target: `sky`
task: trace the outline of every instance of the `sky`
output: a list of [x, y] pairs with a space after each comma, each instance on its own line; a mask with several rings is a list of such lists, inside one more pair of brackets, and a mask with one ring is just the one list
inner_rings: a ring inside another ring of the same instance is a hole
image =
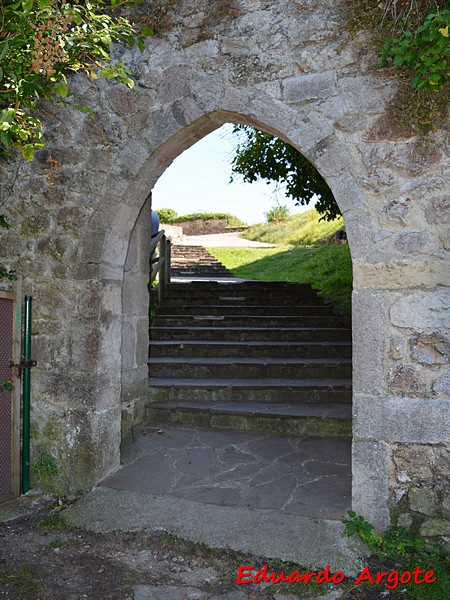
[[202, 139], [175, 159], [171, 166], [164, 172], [153, 189], [152, 206], [157, 212], [159, 208], [173, 208], [180, 216], [196, 212], [230, 213], [248, 224], [260, 223], [265, 221], [264, 213], [270, 210], [278, 202], [289, 207], [292, 215], [304, 211], [306, 207], [298, 207], [272, 184], [268, 185], [265, 181], [245, 183], [240, 179], [230, 183], [231, 169], [231, 161], [236, 143], [231, 132], [233, 125], [227, 124]]

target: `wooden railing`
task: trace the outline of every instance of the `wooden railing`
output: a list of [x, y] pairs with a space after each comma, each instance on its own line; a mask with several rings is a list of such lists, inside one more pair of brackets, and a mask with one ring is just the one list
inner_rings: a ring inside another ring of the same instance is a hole
[[159, 274], [158, 283], [157, 303], [159, 303], [164, 295], [167, 285], [170, 281], [171, 271], [171, 241], [166, 236], [164, 230], [162, 230], [152, 235], [150, 246], [150, 287]]

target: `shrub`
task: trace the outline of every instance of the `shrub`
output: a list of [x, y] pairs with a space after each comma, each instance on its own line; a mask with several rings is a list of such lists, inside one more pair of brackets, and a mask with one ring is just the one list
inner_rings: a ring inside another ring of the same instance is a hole
[[156, 210], [161, 222], [167, 224], [175, 222], [178, 218], [178, 214], [174, 209], [166, 208], [162, 208], [157, 210]]
[[267, 223], [286, 220], [290, 214], [288, 207], [285, 205], [276, 205], [269, 210], [269, 211], [264, 213]]

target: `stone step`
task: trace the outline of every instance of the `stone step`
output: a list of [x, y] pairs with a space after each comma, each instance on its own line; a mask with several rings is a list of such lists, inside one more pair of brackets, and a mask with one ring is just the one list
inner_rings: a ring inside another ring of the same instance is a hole
[[208, 263], [210, 264], [204, 263], [206, 264], [200, 263], [195, 264], [189, 263], [179, 263], [177, 264], [172, 264], [171, 269], [172, 273], [176, 271], [189, 269], [196, 270], [227, 271], [227, 270], [223, 265], [219, 264], [214, 264]]
[[169, 402], [167, 403], [149, 405], [147, 409], [147, 418], [152, 421], [157, 421], [163, 423], [174, 423], [193, 426], [277, 433], [313, 437], [340, 438], [351, 438], [352, 426], [350, 405], [332, 403], [326, 404], [309, 404], [299, 405], [264, 403], [211, 403]]
[[153, 403], [186, 401], [193, 402], [225, 402], [230, 403], [252, 402], [296, 404], [321, 403], [351, 403], [352, 397], [351, 379], [283, 379], [279, 378], [262, 380], [246, 378], [242, 379], [179, 379], [155, 378], [151, 377], [149, 381], [149, 402]]
[[194, 262], [197, 264], [210, 264], [221, 265], [220, 261], [203, 256], [194, 257], [186, 256], [180, 256], [172, 259], [171, 262], [172, 265], [180, 265], [190, 264]]
[[193, 291], [189, 297], [178, 297], [170, 293], [166, 293], [164, 297], [165, 302], [172, 306], [183, 305], [190, 305], [195, 306], [209, 304], [220, 304], [225, 307], [232, 306], [244, 307], [248, 305], [257, 306], [285, 306], [294, 307], [302, 305], [305, 306], [320, 306], [324, 305], [324, 301], [313, 294], [304, 294], [304, 296], [292, 298], [286, 295], [270, 294], [266, 291], [259, 294], [244, 295], [240, 294], [229, 294], [225, 293], [217, 294], [205, 294]]
[[220, 262], [216, 261], [212, 261], [205, 259], [201, 259], [193, 261], [192, 260], [183, 258], [184, 259], [178, 259], [171, 262], [172, 268], [177, 268], [191, 266], [214, 266], [222, 268], [225, 268]]
[[195, 315], [185, 314], [161, 315], [157, 313], [152, 321], [155, 327], [184, 327], [188, 325], [206, 325], [210, 327], [220, 327], [227, 328], [246, 327], [271, 328], [278, 327], [283, 328], [306, 327], [337, 327], [341, 326], [342, 321], [340, 317], [327, 315], [321, 316], [313, 315], [309, 316], [287, 315], [254, 315], [250, 314], [234, 315]]
[[230, 282], [200, 281], [193, 281], [186, 290], [184, 283], [172, 282], [167, 287], [168, 293], [174, 291], [179, 295], [190, 296], [194, 293], [214, 293], [219, 291], [224, 294], [256, 294], [271, 292], [275, 294], [297, 297], [306, 294], [317, 295], [317, 292], [312, 288], [310, 284], [302, 283], [276, 282], [256, 281], [234, 281]]
[[171, 272], [172, 276], [189, 277], [232, 277], [232, 274], [213, 256], [202, 247], [178, 246], [176, 245], [172, 247], [171, 266]]
[[259, 357], [296, 358], [351, 358], [352, 347], [350, 342], [260, 342], [240, 341], [233, 342], [221, 341], [187, 340], [152, 340], [149, 351], [151, 357], [171, 357], [178, 358], [201, 357], [236, 357], [240, 356], [251, 358]]
[[326, 359], [318, 358], [314, 359], [266, 358], [236, 358], [231, 360], [227, 358], [161, 358], [148, 359], [150, 377], [161, 378], [169, 378], [172, 382], [178, 378], [198, 378], [202, 379], [211, 378], [242, 378], [246, 377], [255, 379], [278, 378], [351, 378], [351, 359]]
[[151, 327], [148, 418], [152, 421], [255, 431], [266, 431], [300, 435], [350, 438], [352, 388], [351, 331], [346, 322], [307, 284], [300, 283], [247, 281], [243, 282], [193, 281], [188, 284], [171, 283]]
[[218, 327], [161, 327], [153, 326], [151, 330], [151, 340], [177, 340], [181, 339], [190, 340], [243, 341], [264, 341], [307, 342], [336, 341], [343, 342], [352, 340], [350, 331], [342, 328], [325, 328], [309, 327], [285, 328], [231, 327], [226, 328]]
[[[320, 306], [325, 304], [323, 299], [313, 290], [307, 287], [303, 289], [282, 291], [276, 288], [263, 288], [259, 289], [237, 288], [238, 283], [225, 287], [225, 283], [219, 282], [220, 287], [209, 287], [205, 288], [193, 286], [189, 293], [176, 287], [184, 284], [170, 284], [165, 291], [165, 302], [178, 305], [185, 304], [203, 305], [207, 304], [222, 305], [251, 305], [255, 306], [268, 305], [282, 306], [313, 305]], [[190, 283], [200, 283], [196, 281]]]
[[279, 282], [256, 280], [234, 280], [225, 282], [207, 281], [200, 281], [194, 282], [188, 287], [191, 289], [185, 289], [184, 283], [178, 282], [171, 282], [168, 287], [186, 295], [190, 295], [192, 289], [204, 291], [215, 290], [219, 289], [223, 291], [253, 291], [257, 292], [263, 290], [271, 290], [281, 293], [301, 293], [307, 291], [313, 291], [312, 287], [309, 283], [297, 282], [293, 283], [289, 282]]
[[288, 305], [272, 305], [268, 307], [261, 305], [241, 305], [231, 304], [227, 305], [219, 304], [187, 304], [183, 302], [177, 303], [164, 299], [164, 303], [158, 308], [158, 316], [165, 315], [169, 315], [174, 313], [184, 315], [184, 314], [203, 315], [218, 315], [222, 316], [233, 315], [240, 315], [249, 313], [255, 316], [267, 314], [273, 315], [288, 316], [335, 315], [335, 313], [330, 305], [300, 305], [296, 306]]
[[174, 248], [176, 253], [182, 253], [189, 252], [202, 253], [206, 250], [203, 246], [199, 245], [190, 245], [180, 244], [176, 244], [172, 247]]
[[180, 267], [172, 267], [171, 272], [171, 277], [188, 277], [186, 276], [198, 277], [202, 275], [206, 277], [206, 274], [212, 278], [217, 277], [230, 277], [232, 276], [224, 267], [220, 266], [216, 267], [212, 265], [204, 266], [200, 265], [193, 267], [191, 264], [190, 266]]
[[176, 268], [171, 270], [171, 277], [182, 277], [187, 278], [202, 277], [200, 276], [211, 278], [209, 279], [230, 277], [232, 276], [225, 269], [221, 268], [216, 268], [208, 266], [206, 267], [198, 266], [194, 268], [190, 266], [183, 268]]

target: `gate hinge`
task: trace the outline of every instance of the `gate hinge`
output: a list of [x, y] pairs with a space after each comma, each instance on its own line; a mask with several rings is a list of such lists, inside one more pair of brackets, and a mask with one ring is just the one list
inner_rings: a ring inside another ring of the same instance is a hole
[[21, 362], [17, 364], [12, 361], [10, 361], [10, 367], [14, 367], [17, 368], [18, 372], [18, 376], [21, 377], [22, 371], [25, 368], [32, 368], [36, 366], [37, 365], [37, 361], [33, 360], [29, 360], [29, 361], [22, 360]]

